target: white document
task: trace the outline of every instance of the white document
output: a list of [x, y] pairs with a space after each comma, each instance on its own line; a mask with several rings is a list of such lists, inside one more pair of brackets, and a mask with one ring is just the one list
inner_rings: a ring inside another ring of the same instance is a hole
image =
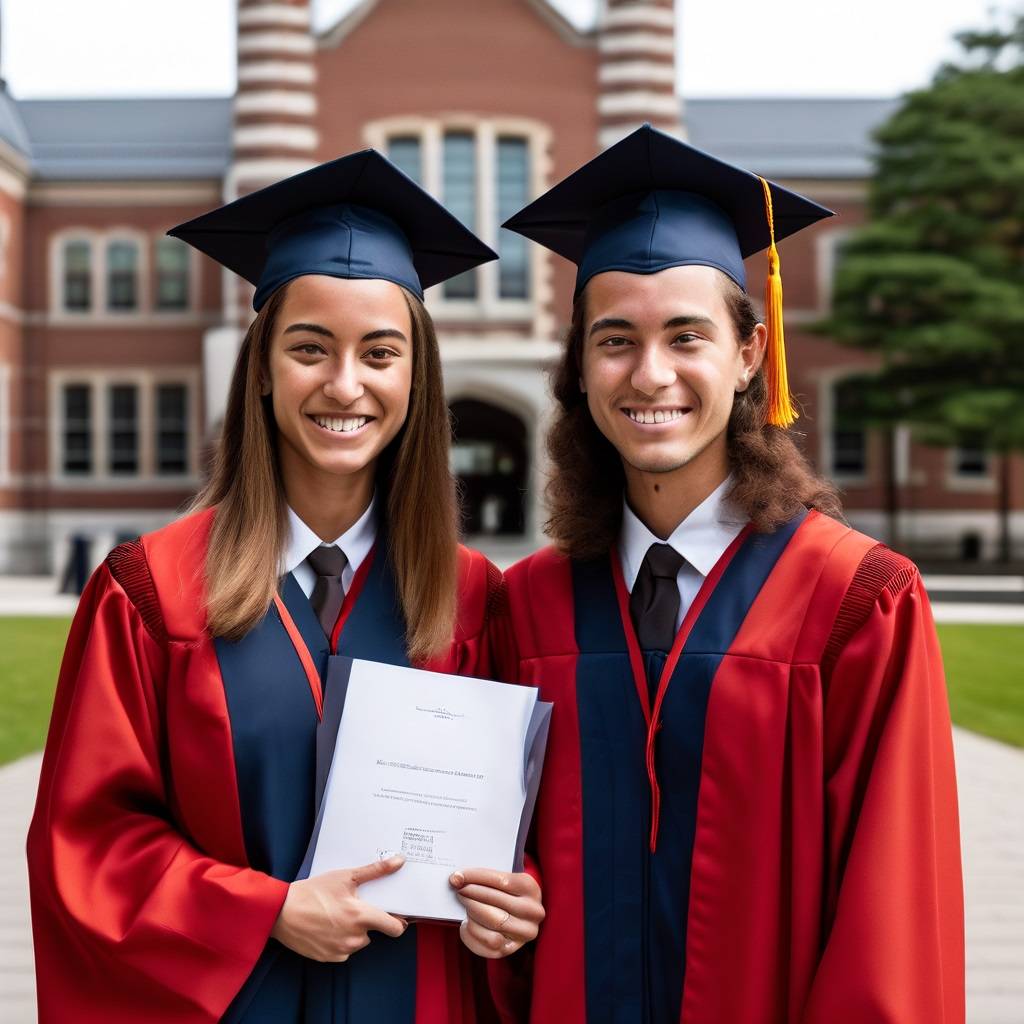
[[539, 705], [536, 688], [482, 681], [353, 659], [321, 810], [309, 874], [362, 865], [399, 852], [407, 863], [396, 874], [361, 885], [359, 896], [387, 911], [409, 917], [462, 920], [466, 913], [447, 880], [458, 868], [481, 867], [512, 871], [527, 798], [526, 769], [528, 746], [536, 736]]

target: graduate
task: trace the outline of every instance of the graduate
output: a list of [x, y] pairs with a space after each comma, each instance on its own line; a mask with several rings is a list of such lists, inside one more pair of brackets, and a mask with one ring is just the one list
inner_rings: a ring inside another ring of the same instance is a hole
[[450, 429], [434, 329], [422, 303], [423, 289], [493, 258], [494, 254], [407, 177], [372, 150], [316, 167], [178, 227], [173, 232], [254, 284], [256, 317], [239, 352], [212, 477], [189, 516], [115, 550], [93, 576], [80, 602], [63, 661], [28, 846], [40, 1022], [314, 1024], [471, 1024], [491, 1018], [472, 951], [495, 959], [533, 938], [543, 912], [533, 877], [468, 867], [457, 880], [470, 915], [463, 927], [409, 923], [360, 899], [359, 884], [402, 868], [400, 857], [295, 881], [314, 825], [315, 744], [328, 653], [470, 675], [487, 673], [485, 627], [501, 576], [481, 555], [458, 546], [455, 492], [448, 466]]
[[[554, 383], [557, 411], [551, 437], [550, 546], [506, 572], [508, 615], [495, 621], [502, 678], [539, 686], [554, 710], [533, 841], [548, 912], [537, 943], [494, 969], [507, 1019], [547, 1024], [951, 1024], [964, 1021], [963, 905], [951, 729], [939, 649], [925, 590], [913, 563], [843, 524], [835, 490], [812, 472], [788, 431], [796, 416], [786, 381], [777, 241], [830, 214], [813, 202], [645, 126], [568, 177], [505, 224], [579, 265], [572, 322]], [[745, 292], [744, 257], [767, 249], [769, 277], [763, 323]]]

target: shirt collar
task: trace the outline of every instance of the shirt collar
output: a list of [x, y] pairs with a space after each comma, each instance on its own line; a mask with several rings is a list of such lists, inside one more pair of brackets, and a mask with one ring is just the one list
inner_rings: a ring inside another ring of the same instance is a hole
[[331, 542], [325, 542], [288, 506], [288, 524], [289, 534], [285, 544], [282, 562], [282, 575], [291, 572], [305, 560], [311, 552], [322, 544], [338, 546], [345, 555], [353, 573], [357, 570], [373, 546], [376, 536], [375, 495], [365, 511], [355, 523], [337, 539]]
[[666, 542], [661, 540], [635, 515], [624, 496], [620, 552], [624, 578], [628, 590], [632, 591], [643, 560], [652, 543], [668, 543], [703, 576], [707, 575], [745, 525], [745, 520], [725, 498], [733, 481], [730, 475], [677, 526]]

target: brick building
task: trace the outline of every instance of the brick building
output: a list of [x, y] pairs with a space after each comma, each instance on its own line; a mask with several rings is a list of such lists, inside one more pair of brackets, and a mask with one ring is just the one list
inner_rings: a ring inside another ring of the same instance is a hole
[[[828, 306], [830, 283], [843, 238], [862, 218], [871, 129], [893, 109], [887, 100], [680, 100], [675, 94], [673, 0], [604, 0], [595, 30], [579, 31], [544, 0], [363, 0], [335, 25], [313, 32], [307, 0], [238, 0], [238, 91], [234, 98], [17, 101], [0, 88], [0, 572], [59, 572], [74, 533], [91, 537], [94, 562], [118, 539], [166, 522], [199, 485], [204, 447], [223, 412], [227, 380], [246, 316], [247, 288], [163, 232], [177, 222], [311, 164], [370, 144], [387, 153], [503, 255], [501, 260], [430, 291], [427, 304], [437, 322], [457, 436], [453, 459], [466, 493], [467, 531], [494, 547], [526, 548], [541, 541], [544, 428], [550, 411], [545, 376], [566, 326], [573, 273], [569, 265], [497, 227], [503, 218], [643, 120], [686, 135], [696, 145], [804, 192], [840, 214], [782, 244], [791, 378], [805, 410], [800, 423], [810, 455], [844, 488], [850, 520], [875, 535], [886, 537], [886, 465], [895, 465], [902, 545], [917, 555], [993, 555], [998, 531], [996, 462], [982, 450], [927, 450], [898, 430], [891, 450], [883, 438], [840, 421], [845, 380], [867, 361], [808, 332]], [[1024, 534], [1024, 475], [1014, 463], [1011, 484], [1015, 533]]]

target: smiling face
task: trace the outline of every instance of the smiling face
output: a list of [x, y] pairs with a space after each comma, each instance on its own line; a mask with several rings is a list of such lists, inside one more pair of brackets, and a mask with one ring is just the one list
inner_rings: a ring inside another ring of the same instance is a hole
[[411, 315], [401, 288], [389, 281], [306, 276], [292, 280], [276, 317], [268, 358], [268, 385], [278, 432], [278, 450], [284, 477], [346, 477], [351, 482], [372, 480], [377, 458], [398, 433], [408, 415], [413, 364]]
[[727, 471], [726, 431], [735, 393], [744, 390], [758, 367], [764, 352], [765, 330], [760, 324], [750, 339], [738, 340], [724, 294], [725, 279], [721, 272], [706, 266], [681, 266], [642, 276], [614, 270], [596, 275], [586, 286], [581, 359], [581, 382], [594, 423], [620, 454], [627, 475], [673, 473], [699, 462]]

